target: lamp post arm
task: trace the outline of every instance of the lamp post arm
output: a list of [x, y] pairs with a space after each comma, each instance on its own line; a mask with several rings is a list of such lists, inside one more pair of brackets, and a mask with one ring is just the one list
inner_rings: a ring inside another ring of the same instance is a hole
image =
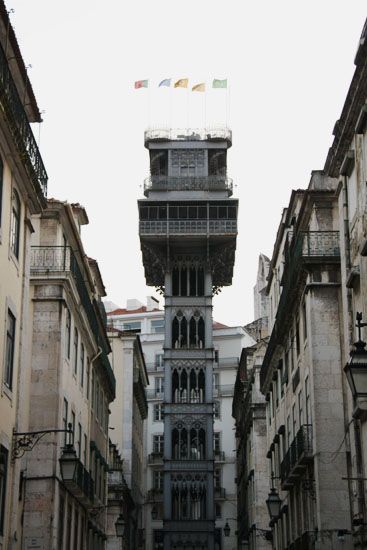
[[11, 456], [13, 461], [18, 458], [22, 457], [26, 451], [31, 451], [40, 440], [46, 435], [50, 433], [68, 433], [71, 437], [73, 434], [72, 425], [68, 424], [68, 429], [53, 429], [41, 430], [26, 432], [19, 432], [13, 431], [12, 450]]

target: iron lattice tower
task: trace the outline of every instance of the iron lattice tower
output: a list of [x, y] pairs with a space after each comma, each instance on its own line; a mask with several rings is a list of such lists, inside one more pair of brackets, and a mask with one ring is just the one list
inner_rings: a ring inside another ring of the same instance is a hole
[[231, 144], [231, 132], [226, 127], [209, 130], [183, 131], [165, 130], [149, 130], [145, 132], [145, 143], [150, 155], [150, 177], [146, 180], [144, 188], [145, 199], [139, 200], [139, 232], [147, 285], [159, 287], [165, 298], [164, 388], [164, 550], [199, 550], [215, 548], [215, 520], [213, 471], [214, 467], [213, 444], [213, 366], [214, 356], [212, 336], [212, 298], [219, 288], [231, 284], [236, 246], [238, 201], [232, 198], [232, 182], [227, 176], [227, 151]]

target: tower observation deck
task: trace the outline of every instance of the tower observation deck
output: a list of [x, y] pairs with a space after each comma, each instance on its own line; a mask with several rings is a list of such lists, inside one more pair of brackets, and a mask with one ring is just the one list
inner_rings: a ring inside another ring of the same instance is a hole
[[209, 130], [149, 130], [145, 132], [145, 144], [150, 156], [150, 176], [145, 180], [144, 191], [145, 198], [138, 201], [140, 241], [147, 284], [161, 289], [165, 298], [164, 387], [164, 549], [215, 550], [215, 539], [213, 424], [213, 367], [214, 355], [212, 335], [212, 298], [219, 288], [231, 284], [236, 246], [238, 201], [232, 198], [232, 182], [227, 176], [227, 151], [232, 142], [231, 132], [226, 128], [213, 128]]

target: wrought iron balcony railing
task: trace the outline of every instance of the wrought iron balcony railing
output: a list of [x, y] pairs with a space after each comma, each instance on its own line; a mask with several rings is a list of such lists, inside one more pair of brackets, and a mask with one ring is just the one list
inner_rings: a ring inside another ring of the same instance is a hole
[[226, 489], [222, 487], [214, 487], [214, 498], [217, 499], [225, 499], [226, 497]]
[[64, 481], [64, 482], [68, 489], [85, 507], [89, 508], [93, 506], [94, 498], [94, 482], [89, 472], [85, 468], [82, 463], [78, 459], [77, 465], [76, 476], [75, 480], [71, 481]]
[[233, 192], [233, 180], [225, 175], [192, 176], [170, 176], [162, 175], [156, 176], [152, 175], [144, 180], [144, 194], [147, 195], [149, 191], [221, 191], [219, 190], [227, 191], [230, 196]]
[[225, 460], [225, 452], [223, 451], [214, 451], [214, 458], [215, 462], [224, 462]]
[[181, 141], [224, 140], [232, 143], [232, 131], [224, 125], [223, 126], [219, 126], [204, 128], [181, 129], [161, 128], [149, 128], [145, 131], [144, 136], [145, 144], [149, 141], [165, 141], [174, 140]]
[[161, 502], [163, 499], [163, 488], [151, 488], [153, 489], [149, 489], [147, 493], [147, 501], [152, 502]]
[[46, 197], [47, 193], [47, 185], [48, 177], [26, 113], [19, 95], [8, 65], [8, 62], [2, 47], [0, 45], [0, 103], [8, 126], [19, 154], [21, 160], [34, 186], [36, 193]]
[[301, 426], [286, 453], [280, 466], [280, 475], [282, 488], [285, 489], [292, 485], [294, 480], [299, 477], [300, 473], [302, 473], [304, 469], [304, 465], [308, 463], [313, 457], [312, 430], [312, 425], [308, 424]]
[[69, 246], [32, 246], [31, 251], [30, 268], [33, 275], [39, 274], [51, 275], [49, 274], [60, 275], [66, 273], [70, 273], [73, 277], [79, 296], [81, 302], [88, 319], [89, 324], [98, 345], [102, 350], [100, 357], [113, 391], [115, 393], [115, 379], [107, 354], [108, 350], [104, 339], [101, 334], [97, 317], [96, 310], [98, 306], [96, 301], [91, 301], [87, 287], [85, 283], [84, 278], [73, 251]]
[[148, 373], [160, 371], [163, 371], [164, 369], [164, 365], [163, 363], [149, 362], [151, 363], [146, 363], [146, 368]]
[[148, 455], [148, 464], [158, 464], [163, 462], [163, 452], [153, 452]]
[[214, 234], [218, 235], [223, 234], [237, 234], [237, 221], [232, 219], [231, 220], [225, 219], [210, 220], [202, 219], [192, 219], [190, 220], [141, 220], [139, 223], [139, 231], [140, 235], [167, 235], [200, 234], [204, 235], [209, 234]]

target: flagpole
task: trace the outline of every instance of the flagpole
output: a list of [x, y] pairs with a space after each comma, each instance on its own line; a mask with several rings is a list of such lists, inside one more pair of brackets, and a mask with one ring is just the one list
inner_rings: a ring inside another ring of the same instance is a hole
[[189, 119], [190, 121], [189, 116], [189, 88], [187, 85], [187, 133], [189, 129]]
[[204, 97], [204, 131], [206, 128], [206, 97], [207, 93], [206, 88], [205, 86]]

